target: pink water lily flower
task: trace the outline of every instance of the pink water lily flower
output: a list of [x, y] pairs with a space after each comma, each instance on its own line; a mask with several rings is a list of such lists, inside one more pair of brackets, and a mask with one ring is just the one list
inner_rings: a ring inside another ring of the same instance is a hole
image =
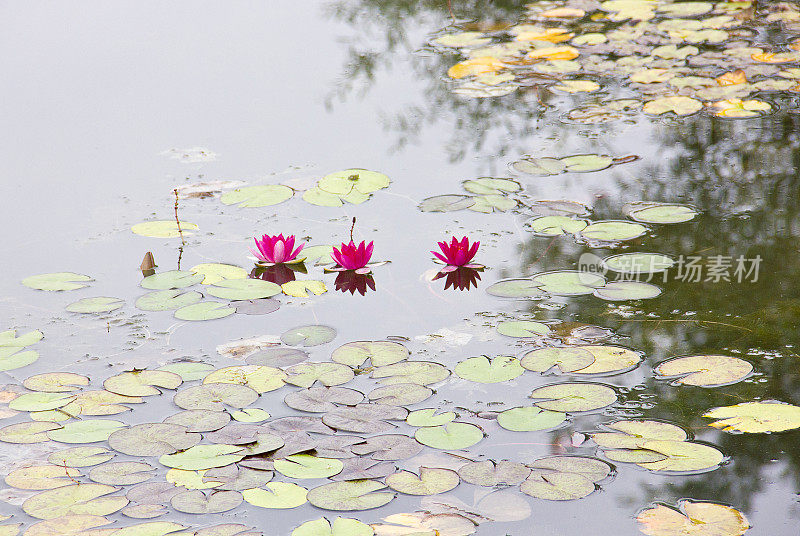
[[281, 234], [275, 236], [271, 236], [264, 234], [261, 239], [253, 238], [258, 251], [248, 248], [260, 261], [273, 264], [288, 263], [294, 261], [305, 245], [301, 243], [297, 248], [293, 250], [295, 242], [295, 235], [289, 235], [285, 237]]
[[460, 241], [454, 236], [449, 244], [445, 241], [437, 242], [442, 253], [430, 251], [436, 258], [448, 265], [448, 268], [452, 269], [463, 266], [473, 268], [482, 267], [478, 265], [469, 264], [476, 254], [481, 243], [477, 241], [470, 246], [469, 239], [465, 235]]
[[366, 266], [372, 255], [374, 244], [371, 240], [368, 245], [364, 240], [357, 247], [351, 239], [349, 244], [342, 243], [340, 249], [334, 247], [331, 256], [336, 263], [344, 270], [354, 270], [359, 273], [366, 273], [371, 270]]

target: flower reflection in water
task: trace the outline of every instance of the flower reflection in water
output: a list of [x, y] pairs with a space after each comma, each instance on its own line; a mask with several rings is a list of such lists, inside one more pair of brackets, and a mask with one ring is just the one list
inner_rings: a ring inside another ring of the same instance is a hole
[[435, 280], [446, 277], [445, 285], [444, 289], [446, 290], [451, 287], [455, 290], [463, 291], [468, 290], [472, 287], [477, 288], [478, 284], [477, 282], [481, 280], [480, 275], [481, 269], [473, 268], [462, 266], [450, 271], [441, 271], [432, 279]]
[[305, 274], [305, 268], [303, 264], [298, 264], [290, 266], [286, 264], [274, 264], [276, 265], [265, 267], [261, 266], [257, 266], [250, 272], [250, 278], [256, 278], [275, 283], [279, 285], [295, 280], [295, 270]]
[[353, 294], [358, 291], [363, 296], [370, 290], [375, 291], [376, 287], [372, 273], [360, 274], [353, 270], [338, 272], [335, 282], [335, 289], [342, 292], [349, 292]]

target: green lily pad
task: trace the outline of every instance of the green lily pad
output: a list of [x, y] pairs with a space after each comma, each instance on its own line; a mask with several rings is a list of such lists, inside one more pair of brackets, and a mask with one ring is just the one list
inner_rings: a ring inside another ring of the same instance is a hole
[[413, 411], [406, 417], [406, 423], [412, 426], [419, 427], [439, 426], [444, 425], [455, 420], [456, 416], [455, 412], [447, 412], [437, 413], [437, 410], [431, 408]]
[[583, 230], [589, 223], [585, 220], [580, 220], [571, 218], [564, 216], [543, 216], [534, 218], [525, 223], [525, 228], [538, 236], [550, 237], [568, 234], [576, 234]]
[[475, 204], [475, 198], [471, 196], [454, 194], [449, 194], [430, 197], [425, 199], [420, 203], [419, 208], [422, 212], [449, 212], [467, 209]]
[[325, 344], [333, 340], [336, 336], [336, 330], [332, 327], [321, 325], [309, 325], [302, 326], [288, 330], [281, 335], [281, 341], [288, 346], [297, 346], [310, 347]]
[[714, 408], [702, 416], [717, 420], [709, 425], [729, 432], [734, 431], [748, 433], [765, 433], [785, 431], [800, 428], [800, 407], [774, 401], [765, 401], [761, 402], [749, 402], [723, 407]]
[[172, 238], [181, 236], [181, 231], [186, 237], [194, 233], [188, 232], [200, 229], [196, 224], [182, 221], [180, 223], [180, 232], [176, 220], [160, 220], [140, 223], [131, 227], [131, 231], [136, 234], [147, 237], [162, 238]]
[[143, 288], [151, 290], [163, 290], [183, 288], [188, 287], [201, 282], [204, 278], [203, 274], [187, 271], [174, 270], [155, 274], [145, 277], [140, 284]]
[[165, 454], [159, 457], [159, 462], [168, 467], [186, 470], [199, 470], [210, 469], [216, 467], [222, 467], [239, 461], [245, 456], [241, 454], [241, 446], [221, 444], [214, 445], [195, 445], [181, 452], [173, 454]]
[[221, 299], [236, 300], [250, 300], [270, 297], [282, 292], [280, 285], [259, 279], [235, 279], [219, 281], [208, 287], [205, 291], [210, 295]]
[[562, 501], [579, 499], [587, 496], [595, 491], [596, 487], [594, 483], [582, 475], [573, 473], [552, 472], [543, 474], [534, 474], [520, 485], [520, 491], [527, 495], [541, 499]]
[[522, 338], [548, 336], [551, 332], [550, 327], [546, 324], [534, 321], [503, 321], [498, 324], [497, 330], [500, 334], [512, 337]]
[[88, 314], [95, 313], [111, 312], [122, 307], [125, 303], [118, 298], [108, 297], [92, 297], [81, 299], [66, 306], [66, 310], [71, 312]]
[[302, 196], [303, 200], [313, 205], [331, 207], [340, 207], [344, 204], [341, 197], [338, 195], [327, 192], [316, 186], [305, 191]]
[[282, 482], [269, 482], [261, 488], [247, 489], [241, 492], [245, 501], [251, 504], [262, 508], [279, 509], [286, 509], [295, 508], [304, 504], [307, 502], [308, 490], [295, 484]]
[[617, 374], [631, 369], [639, 364], [643, 358], [642, 354], [624, 347], [603, 345], [586, 345], [575, 348], [578, 350], [589, 352], [594, 358], [593, 362], [586, 367], [573, 372], [573, 374], [589, 375], [610, 374]]
[[323, 485], [309, 490], [308, 499], [309, 503], [318, 508], [329, 510], [348, 511], [365, 510], [380, 507], [392, 501], [395, 497], [394, 493], [383, 491], [386, 487], [383, 483], [373, 480], [352, 480], [354, 481], [335, 482]]
[[91, 381], [88, 377], [72, 373], [64, 372], [56, 372], [52, 373], [44, 373], [31, 376], [24, 380], [23, 386], [30, 390], [35, 391], [54, 393], [59, 393], [77, 391], [83, 386], [87, 386]]
[[287, 477], [299, 479], [303, 479], [326, 478], [340, 473], [344, 467], [343, 462], [337, 459], [325, 458], [305, 454], [289, 455], [285, 458], [274, 461], [275, 470]]
[[644, 299], [651, 299], [661, 295], [661, 290], [658, 286], [647, 283], [636, 281], [612, 281], [603, 287], [595, 290], [593, 294], [597, 297], [609, 301], [620, 301]]
[[36, 275], [28, 277], [22, 280], [22, 284], [33, 289], [48, 291], [61, 291], [74, 290], [86, 287], [85, 283], [94, 281], [94, 279], [88, 276], [71, 272], [56, 272]]
[[588, 239], [606, 241], [622, 241], [631, 240], [645, 234], [649, 229], [643, 225], [624, 221], [607, 220], [609, 221], [599, 221], [591, 223], [580, 232], [581, 236]]
[[322, 178], [318, 183], [318, 187], [322, 190], [329, 193], [342, 196], [350, 194], [353, 189], [362, 194], [369, 194], [389, 186], [390, 180], [386, 175], [376, 172], [363, 169], [348, 169], [329, 174]]
[[590, 352], [584, 349], [576, 347], [548, 347], [533, 350], [525, 354], [520, 361], [521, 367], [535, 372], [544, 373], [556, 367], [560, 373], [570, 373], [578, 371], [587, 367], [594, 363], [595, 359], [594, 355]]
[[[643, 111], [648, 114], [658, 115], [670, 112], [672, 112], [679, 116], [683, 116], [690, 115], [697, 112], [703, 107], [702, 102], [692, 98], [683, 96], [672, 96], [668, 97], [663, 97], [644, 103]], [[690, 48], [697, 50], [695, 47], [683, 47]]]
[[247, 272], [243, 269], [237, 266], [219, 263], [202, 263], [190, 268], [191, 272], [204, 276], [200, 283], [207, 285], [212, 285], [224, 280], [230, 280], [243, 279], [247, 278]]
[[189, 362], [179, 362], [162, 366], [157, 369], [175, 373], [179, 375], [185, 381], [189, 381], [198, 380], [203, 378], [215, 368], [207, 363]]
[[192, 433], [188, 431], [187, 427], [168, 423], [145, 423], [114, 431], [108, 438], [109, 446], [119, 452], [131, 456], [158, 456], [170, 454], [193, 447], [201, 441], [200, 433]]
[[323, 385], [328, 386], [340, 385], [348, 382], [354, 378], [354, 372], [350, 367], [337, 363], [300, 363], [285, 370], [289, 375], [285, 382], [304, 388], [311, 387], [315, 382], [319, 382]]
[[568, 165], [560, 159], [546, 157], [544, 158], [534, 158], [524, 159], [513, 163], [512, 168], [519, 172], [534, 175], [543, 176], [556, 175], [564, 172]]
[[152, 478], [154, 467], [146, 463], [130, 461], [124, 462], [114, 462], [101, 465], [91, 470], [88, 475], [89, 479], [96, 483], [112, 485], [131, 485], [144, 482]]
[[609, 167], [613, 164], [613, 158], [594, 154], [585, 154], [583, 155], [578, 155], [561, 158], [566, 167], [565, 172], [580, 172], [584, 173], [597, 171], [605, 169]]
[[226, 367], [216, 370], [204, 378], [203, 383], [207, 385], [218, 384], [227, 384], [244, 385], [251, 388], [260, 394], [278, 389], [283, 386], [287, 378], [287, 374], [283, 371], [273, 367], [254, 365], [242, 365]]
[[243, 501], [243, 496], [239, 491], [227, 490], [213, 491], [207, 494], [199, 490], [188, 490], [175, 495], [170, 502], [171, 506], [177, 511], [192, 514], [213, 514], [225, 512], [233, 509], [239, 506]]
[[433, 390], [418, 384], [412, 383], [400, 383], [376, 388], [369, 392], [368, 397], [372, 403], [396, 406], [406, 406], [418, 403], [426, 400], [433, 394]]
[[480, 195], [473, 198], [474, 202], [468, 209], [477, 212], [485, 213], [500, 212], [505, 212], [513, 209], [517, 207], [518, 203], [517, 201], [504, 195], [492, 194]]
[[482, 383], [496, 383], [508, 381], [521, 375], [525, 372], [516, 358], [508, 356], [498, 356], [491, 360], [484, 356], [479, 356], [470, 358], [457, 364], [454, 369], [455, 374], [464, 379], [475, 382]]
[[440, 426], [424, 427], [417, 429], [414, 435], [415, 439], [424, 445], [443, 450], [455, 450], [464, 449], [474, 445], [481, 441], [484, 435], [480, 428], [471, 424], [459, 422], [451, 422]]
[[676, 358], [660, 363], [654, 370], [657, 376], [663, 378], [677, 378], [677, 383], [707, 387], [715, 387], [735, 383], [743, 380], [753, 371], [753, 365], [747, 361], [735, 357], [716, 355], [697, 355]]
[[485, 36], [485, 34], [481, 32], [460, 32], [458, 33], [444, 35], [433, 40], [433, 43], [443, 46], [457, 48], [475, 47], [484, 45], [491, 42], [491, 38]]
[[10, 401], [8, 407], [13, 410], [20, 411], [45, 411], [55, 409], [66, 405], [75, 399], [74, 395], [59, 393], [38, 392], [34, 393], [25, 393]]
[[261, 185], [244, 187], [223, 193], [220, 197], [220, 201], [226, 205], [238, 204], [239, 208], [259, 207], [263, 207], [275, 205], [283, 202], [289, 199], [294, 195], [294, 191], [290, 187], [283, 185]]
[[515, 431], [534, 431], [550, 429], [558, 426], [566, 420], [566, 414], [562, 412], [543, 410], [537, 407], [517, 407], [499, 413], [497, 419], [500, 426], [508, 430]]
[[223, 318], [235, 313], [235, 308], [227, 306], [225, 304], [218, 302], [203, 301], [177, 309], [174, 314], [176, 319], [188, 321], [202, 321]]
[[372, 377], [380, 379], [380, 383], [388, 385], [403, 383], [413, 383], [421, 385], [430, 385], [446, 379], [450, 374], [449, 370], [441, 364], [432, 362], [420, 361], [404, 361], [375, 368], [372, 372]]
[[493, 284], [486, 289], [487, 293], [494, 296], [501, 297], [523, 299], [540, 299], [548, 296], [539, 286], [539, 285], [530, 279], [523, 278], [517, 279], [508, 279], [499, 281]]
[[372, 366], [376, 367], [393, 364], [407, 359], [409, 355], [408, 349], [400, 343], [389, 341], [358, 341], [345, 344], [336, 349], [331, 355], [331, 360], [335, 362], [347, 365], [354, 368], [360, 367], [369, 359]]
[[64, 516], [87, 514], [102, 516], [116, 512], [128, 504], [128, 500], [121, 496], [107, 496], [119, 489], [108, 485], [87, 483], [89, 484], [75, 484], [42, 492], [29, 498], [23, 503], [22, 508], [28, 515], [40, 519], [52, 519]]
[[286, 395], [284, 402], [290, 407], [302, 411], [323, 413], [321, 412], [335, 411], [339, 407], [337, 404], [348, 406], [353, 406], [362, 402], [364, 398], [363, 394], [356, 390], [338, 387], [311, 387], [307, 389], [294, 391]]
[[521, 186], [518, 182], [511, 179], [494, 178], [488, 177], [484, 177], [476, 179], [464, 181], [462, 185], [465, 190], [471, 193], [479, 195], [501, 195], [507, 193], [513, 193], [521, 190]]
[[681, 223], [692, 220], [698, 215], [698, 211], [688, 206], [682, 205], [660, 204], [657, 204], [629, 212], [629, 215], [634, 220], [646, 223], [663, 224]]
[[336, 517], [331, 524], [326, 518], [321, 518], [303, 523], [292, 531], [291, 536], [374, 536], [374, 530], [370, 526], [355, 519]]
[[674, 266], [676, 262], [673, 258], [665, 255], [650, 253], [622, 253], [624, 254], [613, 255], [603, 259], [603, 265], [608, 269], [618, 273], [627, 274], [647, 274], [663, 272]]
[[120, 429], [126, 427], [126, 424], [119, 421], [99, 419], [88, 419], [78, 421], [68, 422], [62, 427], [47, 432], [47, 436], [52, 440], [64, 443], [91, 443], [95, 442], [106, 441], [111, 434]]
[[703, 471], [716, 468], [725, 461], [725, 456], [716, 448], [703, 444], [685, 441], [655, 440], [643, 441], [642, 448], [665, 455], [667, 459], [650, 462], [639, 462], [639, 466], [652, 471], [683, 472]]
[[73, 447], [55, 452], [48, 457], [48, 462], [62, 467], [66, 466], [76, 468], [94, 466], [110, 460], [115, 456], [115, 453], [105, 448], [99, 447]]
[[600, 275], [589, 272], [570, 270], [559, 270], [561, 271], [544, 272], [533, 276], [529, 279], [540, 288], [541, 291], [551, 294], [563, 296], [574, 296], [594, 293], [595, 289], [605, 285], [605, 279]]
[[421, 467], [419, 470], [419, 475], [409, 471], [401, 471], [390, 475], [386, 477], [386, 483], [388, 487], [402, 493], [412, 495], [431, 495], [443, 493], [454, 489], [460, 482], [460, 478], [456, 472], [448, 469]]
[[523, 464], [514, 462], [504, 461], [495, 462], [491, 460], [480, 462], [470, 462], [459, 468], [458, 473], [463, 481], [480, 486], [489, 487], [504, 485], [510, 486], [519, 484], [527, 478], [531, 471], [528, 467]]
[[182, 293], [180, 289], [168, 289], [166, 290], [154, 291], [138, 298], [134, 305], [139, 309], [147, 311], [161, 311], [177, 309], [199, 302], [202, 298], [202, 294], [193, 291]]
[[49, 441], [48, 432], [61, 428], [60, 424], [49, 422], [42, 422], [30, 421], [10, 425], [0, 428], [0, 441], [16, 444], [27, 444], [44, 442]]
[[178, 406], [187, 410], [198, 410], [223, 411], [226, 405], [236, 408], [244, 408], [257, 400], [259, 395], [255, 390], [247, 386], [234, 383], [208, 383], [183, 389], [174, 395], [173, 402]]
[[610, 405], [617, 401], [616, 392], [608, 386], [591, 383], [560, 383], [541, 387], [534, 390], [528, 397], [539, 400], [536, 405], [546, 410], [566, 412], [579, 412], [596, 410]]

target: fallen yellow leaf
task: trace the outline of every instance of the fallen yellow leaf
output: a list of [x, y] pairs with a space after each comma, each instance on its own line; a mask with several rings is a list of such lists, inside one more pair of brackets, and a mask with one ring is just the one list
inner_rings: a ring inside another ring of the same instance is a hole
[[578, 57], [581, 54], [574, 47], [568, 46], [554, 46], [556, 47], [551, 47], [536, 49], [528, 53], [525, 57], [526, 60], [538, 59], [557, 60], [571, 60]]
[[553, 18], [580, 18], [585, 15], [585, 11], [580, 9], [563, 7], [561, 8], [556, 8], [545, 11], [540, 13], [539, 15], [544, 17]]
[[572, 38], [575, 34], [570, 32], [566, 29], [562, 28], [550, 28], [543, 32], [539, 31], [527, 31], [519, 33], [516, 37], [516, 40], [521, 41], [531, 41], [533, 40], [548, 41], [552, 43], [557, 43], [566, 41]]
[[485, 73], [494, 73], [507, 67], [501, 60], [490, 56], [484, 56], [463, 61], [454, 65], [448, 70], [448, 74], [451, 78], [458, 79]]
[[726, 72], [726, 73], [716, 78], [717, 83], [721, 86], [726, 86], [737, 85], [747, 83], [747, 79], [744, 71], [740, 69], [735, 71]]

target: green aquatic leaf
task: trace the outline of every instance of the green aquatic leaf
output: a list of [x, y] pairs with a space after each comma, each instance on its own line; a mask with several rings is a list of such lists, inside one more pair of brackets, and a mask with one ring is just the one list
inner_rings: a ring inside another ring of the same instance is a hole
[[109, 446], [120, 453], [132, 456], [158, 456], [175, 453], [192, 447], [198, 444], [202, 438], [199, 433], [190, 433], [187, 427], [164, 422], [166, 423], [150, 423], [140, 424], [114, 431], [108, 438]]
[[206, 376], [203, 381], [204, 384], [237, 384], [244, 385], [251, 388], [260, 394], [278, 389], [283, 386], [287, 378], [287, 374], [282, 370], [272, 367], [253, 365], [243, 365], [241, 366], [232, 366], [219, 369]]
[[279, 509], [286, 509], [295, 508], [306, 503], [309, 492], [306, 488], [291, 483], [279, 482], [269, 482], [261, 488], [255, 488], [243, 490], [242, 494], [245, 501], [251, 504], [262, 508]]
[[210, 432], [218, 430], [228, 424], [235, 412], [214, 411], [205, 409], [194, 409], [192, 410], [183, 410], [164, 419], [164, 423], [177, 425], [185, 427], [187, 432]]
[[565, 296], [574, 296], [594, 293], [595, 289], [605, 285], [605, 279], [600, 275], [589, 272], [570, 270], [559, 270], [561, 271], [544, 272], [533, 276], [529, 279], [542, 291], [551, 294]]
[[444, 493], [453, 489], [460, 483], [460, 478], [456, 472], [448, 469], [421, 467], [419, 470], [419, 475], [409, 471], [402, 471], [386, 476], [386, 482], [387, 486], [399, 492], [410, 495], [431, 495]]
[[563, 216], [540, 216], [532, 219], [525, 223], [525, 228], [538, 236], [551, 237], [578, 233], [585, 228], [589, 223], [585, 220], [581, 220]]
[[99, 442], [107, 440], [111, 434], [127, 426], [125, 423], [113, 420], [93, 419], [68, 422], [62, 427], [47, 432], [48, 438], [55, 441], [65, 443], [74, 444]]
[[376, 388], [369, 392], [368, 397], [371, 403], [382, 404], [396, 406], [406, 406], [415, 404], [426, 400], [433, 395], [433, 390], [424, 386], [413, 383], [400, 383]]
[[642, 448], [665, 455], [667, 459], [650, 462], [639, 462], [639, 466], [652, 471], [685, 472], [710, 470], [717, 467], [724, 462], [725, 456], [717, 449], [707, 445], [685, 441], [655, 440], [649, 440], [642, 443]]
[[302, 411], [313, 412], [323, 412], [334, 411], [339, 408], [338, 404], [349, 406], [353, 406], [362, 402], [364, 398], [363, 394], [356, 390], [338, 387], [311, 387], [307, 389], [294, 391], [285, 396], [284, 401], [289, 407]]
[[643, 357], [641, 353], [623, 347], [604, 345], [586, 345], [577, 347], [576, 349], [588, 352], [593, 356], [594, 360], [591, 364], [586, 367], [572, 372], [575, 374], [584, 374], [588, 375], [603, 374], [613, 374], [622, 372], [636, 366], [642, 361]]
[[469, 32], [461, 32], [453, 34], [447, 34], [433, 40], [432, 42], [439, 45], [448, 47], [459, 48], [475, 47], [484, 45], [491, 42], [491, 38], [485, 36], [485, 34], [481, 32], [467, 31]]
[[251, 300], [271, 297], [277, 294], [281, 293], [281, 287], [275, 283], [258, 279], [235, 279], [218, 281], [206, 289], [206, 293], [217, 298], [232, 300]]
[[230, 490], [211, 491], [209, 494], [199, 490], [188, 490], [175, 495], [171, 500], [170, 503], [173, 508], [180, 512], [192, 514], [213, 514], [225, 512], [233, 509], [239, 506], [243, 501], [242, 492]]
[[407, 359], [410, 353], [406, 347], [399, 343], [388, 341], [358, 341], [344, 344], [331, 353], [331, 360], [335, 362], [347, 365], [354, 368], [360, 367], [369, 359], [372, 366], [376, 367], [393, 364]]
[[611, 281], [601, 288], [596, 289], [593, 294], [597, 297], [609, 301], [623, 301], [655, 298], [661, 294], [661, 290], [658, 286], [647, 283], [636, 281]]
[[44, 373], [31, 376], [23, 381], [23, 386], [28, 389], [34, 391], [58, 393], [78, 391], [80, 387], [87, 386], [91, 380], [88, 377], [77, 374], [65, 372], [54, 372], [52, 373]]
[[10, 486], [18, 489], [43, 491], [44, 490], [53, 489], [71, 484], [75, 478], [82, 476], [81, 472], [77, 469], [54, 465], [36, 465], [12, 470], [5, 478], [5, 483]]
[[216, 467], [222, 467], [240, 461], [244, 456], [241, 452], [241, 446], [221, 444], [216, 444], [212, 445], [195, 445], [183, 451], [173, 454], [164, 454], [159, 457], [159, 462], [168, 467], [186, 470], [197, 470], [210, 469]]
[[326, 175], [318, 183], [318, 187], [322, 190], [329, 193], [337, 195], [345, 195], [350, 194], [353, 189], [362, 194], [369, 194], [389, 186], [390, 180], [386, 175], [376, 172], [363, 169], [347, 169]]
[[459, 362], [454, 369], [455, 374], [464, 379], [475, 382], [482, 383], [497, 383], [511, 380], [523, 374], [524, 370], [516, 358], [508, 356], [499, 356], [494, 358], [490, 361], [486, 356], [478, 356]]
[[582, 475], [573, 473], [552, 472], [542, 474], [536, 473], [520, 484], [520, 491], [525, 494], [539, 499], [562, 501], [579, 499], [587, 496], [595, 491], [596, 487], [594, 483]]
[[308, 491], [308, 502], [318, 508], [329, 510], [350, 511], [371, 509], [380, 507], [392, 501], [395, 497], [395, 493], [383, 491], [386, 487], [383, 483], [373, 480], [355, 480], [351, 481], [336, 482], [319, 486]]
[[520, 361], [521, 367], [535, 372], [544, 373], [557, 366], [559, 373], [570, 373], [578, 371], [587, 367], [594, 363], [595, 358], [593, 354], [585, 349], [576, 347], [548, 347], [533, 350], [525, 354]]
[[255, 390], [247, 386], [234, 383], [209, 383], [183, 389], [174, 395], [173, 402], [178, 406], [187, 410], [200, 410], [223, 411], [226, 405], [236, 408], [244, 408], [257, 400], [259, 395]]
[[510, 486], [519, 484], [525, 480], [531, 472], [530, 468], [520, 463], [505, 461], [495, 462], [491, 460], [480, 462], [469, 462], [458, 469], [458, 474], [463, 481], [480, 486], [489, 487], [504, 485]]
[[451, 422], [440, 426], [424, 427], [417, 429], [414, 435], [415, 439], [424, 445], [443, 450], [455, 450], [464, 449], [479, 443], [483, 438], [483, 432], [476, 426], [471, 424], [459, 422]]
[[454, 194], [449, 194], [430, 197], [425, 199], [420, 203], [419, 208], [422, 212], [449, 212], [467, 209], [475, 204], [475, 198], [471, 196]]
[[310, 296], [309, 292], [315, 295], [320, 295], [328, 291], [327, 286], [322, 281], [316, 280], [296, 280], [285, 283], [281, 285], [281, 289], [284, 294], [295, 297], [306, 298]]
[[318, 206], [335, 207], [340, 207], [344, 204], [340, 196], [327, 192], [316, 186], [305, 191], [302, 196], [303, 199], [310, 204]]
[[549, 326], [540, 322], [532, 321], [503, 321], [498, 324], [497, 330], [500, 334], [508, 336], [521, 338], [546, 336], [550, 334], [551, 330]]
[[566, 170], [567, 164], [560, 159], [546, 157], [544, 158], [534, 158], [524, 159], [513, 163], [512, 168], [520, 172], [532, 175], [544, 176], [555, 175], [562, 173]]
[[487, 194], [501, 195], [505, 193], [513, 193], [521, 190], [521, 186], [519, 182], [509, 179], [484, 177], [476, 179], [464, 181], [462, 185], [465, 190], [471, 193], [481, 195], [489, 195]]
[[110, 297], [93, 297], [81, 299], [66, 306], [66, 310], [71, 312], [88, 314], [93, 313], [111, 312], [120, 308], [124, 305], [124, 301], [118, 298]]
[[202, 321], [223, 318], [235, 313], [236, 309], [219, 302], [203, 301], [177, 309], [174, 314], [176, 319], [188, 321]]
[[518, 203], [517, 201], [504, 195], [492, 194], [482, 195], [473, 197], [474, 203], [468, 207], [468, 210], [484, 213], [501, 212], [505, 212], [513, 209], [517, 207]]
[[566, 165], [565, 172], [580, 172], [582, 173], [600, 171], [609, 167], [613, 164], [613, 158], [594, 154], [586, 154], [582, 155], [578, 155], [561, 158], [561, 161]]
[[175, 220], [160, 220], [140, 223], [131, 227], [131, 231], [136, 234], [147, 237], [162, 238], [172, 238], [181, 236], [181, 232], [185, 236], [189, 236], [194, 233], [188, 232], [200, 229], [196, 224], [183, 221], [180, 222], [180, 230]]
[[540, 407], [551, 411], [574, 412], [590, 411], [608, 406], [617, 401], [616, 392], [608, 386], [591, 383], [562, 383], [553, 384], [538, 388], [532, 391], [529, 397], [541, 401], [534, 403]]
[[177, 309], [186, 306], [199, 302], [202, 298], [202, 294], [192, 291], [183, 293], [178, 289], [168, 289], [152, 292], [144, 295], [136, 300], [135, 305], [139, 309], [147, 311], [161, 311]]
[[[703, 108], [702, 102], [692, 98], [683, 96], [671, 96], [669, 97], [663, 97], [644, 103], [643, 111], [648, 114], [658, 115], [670, 112], [672, 112], [679, 116], [691, 115]], [[695, 47], [683, 47], [690, 48], [697, 50]]]
[[449, 370], [441, 364], [432, 362], [420, 361], [405, 361], [374, 368], [370, 377], [380, 379], [380, 383], [388, 385], [403, 383], [413, 383], [421, 385], [430, 385], [446, 379], [450, 374]]
[[201, 263], [190, 268], [190, 271], [203, 276], [201, 283], [205, 285], [212, 285], [224, 280], [246, 279], [248, 274], [245, 270], [240, 267], [232, 265], [219, 263]]
[[565, 413], [562, 412], [543, 410], [537, 407], [517, 407], [499, 413], [497, 417], [498, 424], [505, 429], [513, 431], [535, 431], [555, 428], [565, 421], [567, 417]]
[[698, 355], [675, 358], [661, 363], [653, 370], [658, 377], [665, 378], [677, 378], [677, 383], [706, 387], [713, 387], [735, 383], [741, 381], [750, 375], [753, 370], [753, 365], [747, 361], [735, 357], [716, 355]]
[[650, 253], [622, 253], [624, 254], [613, 255], [603, 259], [603, 266], [608, 269], [618, 273], [627, 274], [648, 274], [662, 272], [667, 270], [675, 265], [676, 261], [671, 257], [665, 255]]
[[49, 422], [24, 422], [6, 426], [0, 429], [0, 440], [7, 443], [22, 444], [38, 443], [49, 441], [48, 432], [54, 430], [61, 428], [60, 424]]
[[204, 378], [214, 367], [206, 363], [190, 362], [179, 362], [162, 366], [156, 369], [176, 373], [185, 381], [191, 381]]
[[323, 325], [307, 325], [290, 329], [283, 333], [280, 338], [283, 343], [289, 346], [299, 346], [310, 347], [325, 344], [333, 340], [336, 336], [336, 330], [331, 327]]
[[412, 426], [419, 427], [439, 426], [444, 425], [455, 420], [456, 416], [455, 412], [443, 412], [437, 414], [437, 410], [432, 408], [427, 409], [423, 409], [410, 412], [406, 419], [406, 423]]
[[326, 518], [321, 518], [303, 523], [292, 531], [291, 536], [373, 536], [374, 534], [372, 527], [355, 519], [336, 517], [331, 524]]
[[8, 408], [18, 411], [26, 411], [30, 412], [51, 410], [62, 407], [73, 401], [76, 396], [62, 393], [37, 392], [35, 393], [25, 393], [12, 400], [8, 404]]
[[89, 276], [70, 272], [57, 272], [55, 273], [49, 273], [30, 276], [22, 280], [22, 284], [33, 289], [48, 291], [62, 291], [75, 290], [86, 287], [86, 282], [92, 282], [95, 280]]
[[748, 433], [765, 433], [785, 431], [800, 428], [800, 407], [775, 401], [765, 401], [761, 402], [750, 402], [727, 406], [714, 408], [703, 415], [708, 418], [717, 419], [709, 425], [729, 432], [734, 431]]
[[288, 456], [282, 459], [275, 460], [274, 464], [275, 470], [287, 477], [299, 479], [304, 479], [325, 478], [333, 476], [341, 472], [344, 467], [343, 462], [337, 459], [326, 458], [314, 456], [307, 454], [297, 454]]
[[52, 453], [48, 458], [49, 463], [63, 467], [75, 467], [73, 468], [87, 467], [100, 464], [110, 460], [115, 456], [115, 453], [103, 447], [74, 447]]
[[692, 220], [698, 215], [698, 211], [688, 206], [682, 205], [660, 204], [653, 204], [653, 205], [631, 211], [628, 215], [634, 220], [646, 223], [663, 224], [680, 223]]
[[649, 229], [643, 225], [631, 222], [610, 220], [608, 221], [600, 221], [594, 222], [589, 225], [580, 232], [581, 236], [588, 239], [606, 241], [622, 241], [631, 240], [645, 234]]
[[678, 501], [678, 510], [662, 504], [656, 504], [639, 512], [636, 519], [640, 524], [640, 531], [650, 536], [681, 536], [685, 535], [702, 536], [741, 536], [750, 528], [750, 524], [744, 514], [733, 508], [725, 505], [685, 499]]
[[205, 277], [203, 274], [190, 271], [173, 270], [154, 274], [143, 278], [140, 284], [143, 288], [151, 290], [163, 290], [176, 289], [188, 287], [201, 282]]
[[177, 374], [171, 372], [160, 370], [135, 370], [131, 372], [126, 372], [110, 377], [104, 381], [103, 386], [107, 391], [121, 395], [134, 397], [158, 395], [162, 393], [157, 387], [172, 390], [177, 389], [183, 382], [182, 378]]
[[131, 485], [141, 483], [146, 481], [153, 477], [152, 471], [156, 468], [146, 463], [131, 461], [125, 461], [123, 462], [114, 462], [101, 465], [96, 467], [89, 472], [88, 476], [90, 480], [99, 484], [116, 485]]
[[116, 512], [128, 504], [128, 500], [121, 496], [109, 496], [120, 489], [113, 486], [87, 483], [88, 484], [75, 484], [42, 492], [29, 498], [23, 503], [22, 508], [28, 515], [40, 519], [51, 519], [74, 514], [88, 514], [103, 516]]
[[487, 293], [494, 296], [500, 297], [524, 299], [539, 299], [547, 297], [546, 293], [540, 288], [538, 284], [530, 279], [523, 278], [517, 279], [509, 279], [498, 281], [486, 289]]
[[290, 199], [294, 194], [294, 190], [287, 186], [278, 184], [247, 186], [223, 193], [220, 197], [220, 201], [226, 205], [238, 204], [239, 208], [262, 207], [276, 205]]

